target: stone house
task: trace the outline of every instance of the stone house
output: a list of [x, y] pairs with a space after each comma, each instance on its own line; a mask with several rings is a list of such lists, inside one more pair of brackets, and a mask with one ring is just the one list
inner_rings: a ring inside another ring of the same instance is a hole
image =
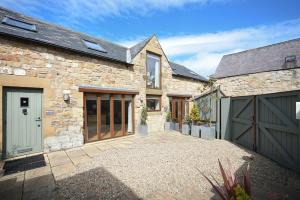
[[0, 126], [0, 143], [1, 153], [5, 156], [16, 156], [35, 152], [52, 151], [80, 146], [84, 143], [106, 139], [138, 133], [141, 109], [144, 105], [148, 111], [148, 124], [149, 134], [154, 134], [163, 130], [166, 113], [171, 107], [176, 111], [177, 120], [181, 122], [191, 103], [189, 99], [194, 95], [199, 95], [207, 85], [207, 79], [181, 65], [170, 62], [164, 53], [156, 36], [151, 37], [130, 48], [124, 47], [114, 43], [69, 30], [59, 26], [46, 23], [3, 8], [0, 8], [0, 110], [1, 115]]
[[220, 86], [221, 91], [227, 96], [237, 96], [258, 95], [262, 94], [283, 92], [296, 90], [300, 90], [300, 39], [296, 39], [287, 41], [267, 46], [227, 55], [223, 56], [215, 72], [210, 78], [215, 79], [215, 86]]

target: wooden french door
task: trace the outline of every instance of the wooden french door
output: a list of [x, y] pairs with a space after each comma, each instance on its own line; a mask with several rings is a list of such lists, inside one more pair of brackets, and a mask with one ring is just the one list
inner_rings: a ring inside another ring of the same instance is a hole
[[85, 134], [85, 141], [89, 142], [123, 136], [135, 133], [134, 132], [134, 95], [114, 94], [101, 94], [85, 93], [84, 98]]
[[179, 123], [179, 128], [181, 131], [182, 127], [182, 124], [187, 113], [188, 115], [189, 111], [189, 108], [188, 99], [184, 97], [174, 97], [170, 98], [170, 107], [172, 118], [173, 120], [174, 118], [175, 122]]

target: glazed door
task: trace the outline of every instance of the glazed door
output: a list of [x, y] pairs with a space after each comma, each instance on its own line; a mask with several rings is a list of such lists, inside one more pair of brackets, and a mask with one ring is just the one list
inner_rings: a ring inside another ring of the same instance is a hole
[[124, 135], [133, 134], [134, 130], [133, 119], [134, 114], [132, 105], [133, 99], [133, 95], [99, 94], [85, 94], [85, 138], [87, 142], [89, 142], [117, 137], [124, 136]]
[[38, 89], [30, 89], [8, 88], [4, 88], [4, 121], [6, 156], [8, 157], [17, 156], [30, 153], [42, 151], [42, 90]]
[[184, 120], [186, 113], [188, 113], [188, 102], [186, 98], [178, 97], [172, 97], [171, 102], [171, 111], [172, 117], [179, 125], [180, 132], [182, 128], [182, 124]]

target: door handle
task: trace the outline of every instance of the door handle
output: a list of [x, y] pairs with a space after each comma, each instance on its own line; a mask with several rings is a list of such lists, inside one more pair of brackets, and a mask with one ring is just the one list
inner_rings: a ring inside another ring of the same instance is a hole
[[42, 121], [40, 117], [39, 117], [34, 121]]

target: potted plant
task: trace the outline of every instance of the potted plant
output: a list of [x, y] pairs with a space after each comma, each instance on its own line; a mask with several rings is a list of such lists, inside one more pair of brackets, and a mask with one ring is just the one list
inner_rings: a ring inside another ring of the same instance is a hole
[[173, 130], [178, 131], [180, 131], [180, 127], [178, 122], [177, 119], [173, 118], [174, 127]]
[[200, 115], [199, 110], [197, 106], [197, 105], [194, 104], [191, 110], [190, 117], [192, 121], [191, 134], [192, 136], [197, 137], [201, 137], [201, 132], [199, 124], [200, 119]]
[[143, 135], [144, 136], [148, 134], [148, 130], [147, 121], [148, 115], [146, 106], [143, 106], [141, 111], [140, 122], [139, 127], [139, 131], [140, 135]]
[[182, 126], [182, 133], [186, 135], [191, 135], [191, 125], [192, 121], [190, 116], [187, 114], [184, 119]]
[[209, 119], [209, 121], [205, 121], [203, 125], [200, 126], [201, 132], [201, 138], [206, 139], [215, 139], [216, 132], [215, 125], [213, 125], [210, 121]]
[[166, 130], [173, 130], [174, 128], [174, 124], [172, 120], [171, 113], [172, 112], [168, 112], [166, 116], [165, 129]]

